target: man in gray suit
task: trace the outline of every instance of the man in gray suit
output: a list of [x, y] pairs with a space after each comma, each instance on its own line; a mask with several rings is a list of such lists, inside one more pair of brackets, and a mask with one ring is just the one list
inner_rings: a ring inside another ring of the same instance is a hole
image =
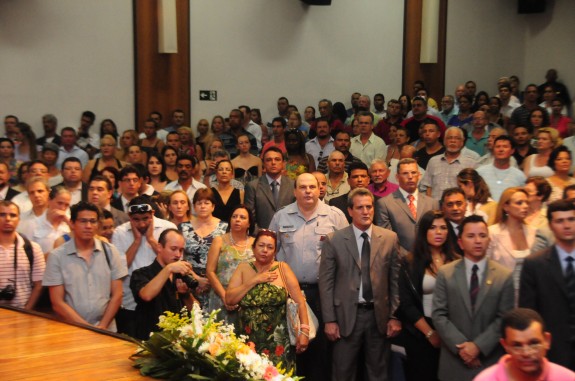
[[319, 277], [319, 284], [322, 313], [325, 324], [325, 333], [328, 339], [334, 342], [332, 369], [332, 380], [355, 380], [359, 354], [363, 352], [365, 360], [365, 380], [387, 380], [390, 349], [390, 341], [387, 339], [400, 333], [401, 325], [394, 315], [399, 304], [398, 281], [400, 266], [398, 256], [399, 249], [397, 235], [390, 231], [373, 225], [374, 207], [374, 196], [367, 188], [356, 188], [350, 192], [348, 199], [348, 211], [352, 218], [352, 225], [328, 235], [322, 248]]
[[393, 231], [397, 233], [402, 250], [411, 251], [416, 238], [416, 226], [419, 220], [427, 211], [432, 210], [439, 209], [439, 202], [422, 193], [418, 192], [418, 186], [420, 175], [418, 164], [413, 158], [404, 158], [399, 161], [398, 165], [396, 178], [399, 185], [399, 189], [389, 195], [378, 200], [376, 204], [375, 224], [382, 227]]
[[[501, 316], [513, 307], [514, 299], [514, 290], [511, 272], [500, 264], [485, 257], [489, 241], [489, 232], [486, 223], [481, 216], [473, 215], [465, 218], [461, 223], [458, 242], [464, 257], [441, 267], [438, 272], [434, 291], [432, 316], [434, 325], [442, 341], [438, 378], [443, 381], [460, 381], [471, 380], [481, 371], [497, 362], [503, 351], [499, 343]], [[432, 335], [433, 331], [427, 334]]]
[[276, 211], [291, 203], [295, 200], [293, 191], [294, 187], [294, 182], [288, 176], [281, 176], [285, 166], [283, 154], [279, 148], [275, 147], [271, 147], [266, 150], [263, 159], [263, 165], [266, 173], [258, 179], [252, 181], [246, 185], [244, 200], [246, 206], [253, 215], [259, 229], [267, 229]]

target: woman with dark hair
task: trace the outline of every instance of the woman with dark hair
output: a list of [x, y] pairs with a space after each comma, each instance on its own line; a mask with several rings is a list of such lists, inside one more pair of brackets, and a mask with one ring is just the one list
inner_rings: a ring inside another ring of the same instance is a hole
[[161, 156], [163, 160], [165, 173], [169, 181], [177, 180], [179, 176], [176, 167], [176, 162], [178, 157], [178, 153], [176, 149], [170, 146], [165, 146], [161, 152]]
[[206, 276], [206, 269], [208, 257], [208, 252], [215, 238], [225, 233], [229, 224], [213, 216], [215, 205], [215, 198], [212, 190], [207, 188], [200, 188], [195, 193], [193, 199], [194, 214], [189, 222], [185, 222], [178, 225], [178, 230], [180, 230], [185, 238], [184, 259], [193, 266], [194, 276], [198, 281], [199, 285], [194, 291], [194, 295], [198, 300], [203, 308], [207, 308], [210, 286], [209, 280]]
[[109, 180], [112, 185], [112, 189], [114, 190], [113, 197], [113, 198], [117, 198], [121, 195], [118, 193], [119, 183], [120, 182], [119, 171], [117, 168], [113, 167], [105, 167], [105, 168], [101, 170], [99, 174], [104, 176], [109, 179]]
[[415, 242], [413, 250], [405, 258], [399, 284], [400, 288], [401, 312], [405, 324], [404, 337], [404, 344], [407, 354], [406, 381], [416, 381], [437, 380], [437, 375], [441, 342], [439, 336], [435, 330], [431, 318], [433, 293], [438, 270], [443, 265], [458, 259], [455, 249], [455, 234], [451, 225], [446, 219], [442, 211], [432, 210], [425, 213], [421, 218], [416, 236], [420, 238]]
[[402, 118], [406, 118], [408, 114], [411, 110], [412, 109], [411, 100], [410, 96], [404, 93], [403, 92], [398, 99], [400, 103], [401, 108], [401, 112]]
[[314, 107], [312, 106], [307, 106], [304, 111], [304, 120], [310, 125], [313, 123], [315, 123], [316, 117], [316, 111]]
[[471, 124], [473, 120], [472, 105], [473, 100], [472, 97], [466, 94], [462, 94], [458, 100], [459, 110], [458, 114], [450, 118], [447, 124], [449, 126], [455, 126], [463, 128], [466, 124]]
[[536, 135], [538, 130], [543, 127], [548, 127], [550, 123], [549, 118], [547, 111], [541, 108], [536, 108], [530, 112], [529, 117], [529, 124], [533, 129]]
[[153, 152], [149, 155], [147, 163], [147, 167], [150, 177], [150, 185], [158, 192], [162, 192], [167, 184], [169, 180], [166, 174], [165, 165], [161, 153]]
[[554, 171], [553, 175], [547, 178], [547, 180], [551, 186], [552, 190], [551, 194], [549, 198], [549, 203], [562, 199], [565, 187], [575, 184], [575, 178], [569, 175], [572, 162], [572, 153], [566, 146], [560, 145], [551, 152], [547, 165]]
[[526, 224], [536, 229], [548, 227], [547, 214], [547, 202], [551, 194], [551, 186], [545, 178], [540, 176], [535, 176], [527, 178], [524, 188], [527, 193], [529, 208], [527, 217], [524, 219]]
[[117, 143], [119, 135], [116, 124], [115, 123], [112, 119], [104, 119], [100, 124], [100, 138], [102, 138], [106, 135], [112, 135], [116, 141]]
[[38, 159], [38, 148], [36, 144], [36, 137], [31, 127], [26, 123], [21, 122], [17, 124], [17, 131], [14, 142], [16, 147], [15, 152], [15, 159], [22, 162], [27, 161], [32, 161]]
[[343, 123], [345, 124], [346, 121], [348, 117], [346, 109], [343, 103], [339, 102], [335, 102], [333, 105], [332, 111], [333, 115]]
[[519, 281], [521, 269], [524, 258], [530, 254], [530, 248], [535, 244], [535, 239], [536, 229], [526, 224], [525, 219], [528, 214], [528, 193], [521, 187], [512, 187], [506, 189], [501, 195], [498, 206], [496, 216], [496, 224], [489, 227], [490, 242], [487, 252], [487, 257], [493, 259], [513, 272], [514, 285], [516, 293], [516, 303], [519, 289]]
[[253, 239], [250, 235], [253, 226], [252, 215], [245, 206], [242, 204], [235, 207], [232, 211], [229, 224], [229, 231], [223, 235], [215, 238], [209, 250], [206, 271], [206, 273], [212, 287], [209, 300], [209, 311], [221, 309], [220, 316], [225, 319], [228, 323], [235, 323], [237, 319], [235, 312], [237, 305], [227, 305], [225, 302], [226, 288], [232, 275], [239, 264], [250, 260], [254, 257], [251, 247], [253, 243]]
[[238, 155], [230, 162], [233, 164], [234, 170], [233, 177], [244, 185], [248, 183], [252, 180], [258, 178], [262, 175], [262, 162], [260, 158], [250, 153], [251, 146], [248, 135], [242, 133], [236, 137], [236, 145], [238, 149]]
[[[5, 163], [8, 168], [10, 175], [9, 182], [11, 187], [13, 187], [19, 184], [19, 168], [22, 164], [22, 162], [17, 160], [14, 158], [15, 148], [14, 142], [8, 138], [0, 137], [0, 162]], [[20, 185], [24, 186], [24, 182]]]
[[489, 110], [485, 113], [488, 120], [488, 124], [493, 126], [495, 125], [505, 127], [505, 119], [501, 112], [502, 104], [502, 100], [498, 97], [493, 96], [489, 98]]
[[285, 142], [287, 154], [286, 167], [286, 175], [295, 180], [301, 173], [310, 173], [316, 170], [314, 158], [305, 151], [305, 138], [302, 132], [296, 129], [290, 129], [285, 131]]
[[235, 207], [243, 203], [244, 195], [244, 191], [236, 188], [230, 183], [234, 178], [234, 168], [232, 162], [228, 159], [220, 160], [216, 165], [216, 169], [215, 173], [217, 181], [217, 187], [213, 187], [211, 188], [214, 194], [215, 202], [215, 209], [213, 215], [223, 221], [229, 222], [232, 211]]
[[557, 129], [559, 133], [562, 138], [567, 138], [570, 134], [569, 128], [569, 124], [572, 120], [561, 112], [565, 109], [564, 104], [562, 99], [556, 97], [551, 103], [551, 111], [549, 114], [550, 123], [550, 127]]
[[250, 117], [253, 122], [260, 126], [262, 133], [262, 140], [261, 138], [262, 145], [265, 145], [270, 139], [270, 130], [269, 132], [267, 125], [266, 127], [262, 121], [262, 119], [261, 112], [259, 108], [252, 108], [251, 110]]
[[87, 184], [90, 180], [90, 179], [99, 174], [105, 167], [113, 167], [120, 170], [127, 164], [119, 160], [116, 156], [117, 143], [115, 138], [111, 135], [105, 135], [100, 141], [100, 157], [90, 160], [84, 168], [82, 176], [82, 181]]
[[497, 202], [492, 199], [488, 185], [477, 171], [471, 168], [467, 168], [460, 171], [457, 177], [458, 186], [464, 191], [467, 201], [467, 212], [470, 214], [479, 214], [483, 217], [487, 217], [487, 224], [491, 225], [495, 223], [495, 214], [497, 206]]
[[542, 176], [546, 178], [551, 176], [555, 173], [548, 165], [551, 152], [558, 146], [562, 144], [562, 140], [559, 136], [558, 131], [549, 127], [542, 127], [536, 134], [537, 139], [536, 144], [537, 153], [526, 157], [523, 163], [524, 167], [524, 172], [527, 177], [536, 176]]
[[407, 131], [404, 127], [397, 127], [395, 133], [395, 137], [392, 144], [389, 145], [387, 155], [385, 162], [389, 164], [392, 159], [400, 159], [400, 154], [401, 150], [405, 145], [409, 144], [410, 137]]
[[483, 91], [480, 91], [476, 94], [472, 110], [473, 108], [474, 112], [479, 110], [481, 106], [485, 105], [489, 105], [489, 96], [487, 92]]
[[300, 330], [296, 345], [296, 353], [301, 354], [307, 349], [309, 342], [309, 324], [305, 299], [300, 289], [297, 278], [287, 263], [275, 261], [275, 257], [277, 250], [277, 234], [268, 230], [260, 230], [256, 236], [253, 245], [254, 261], [239, 264], [232, 277], [226, 292], [226, 305], [240, 305], [239, 316], [239, 332], [248, 336], [250, 341], [255, 343], [257, 350], [267, 354], [271, 361], [275, 363], [281, 362], [288, 372], [295, 372], [295, 354], [291, 345], [287, 328], [286, 302], [289, 294], [298, 305], [300, 324]]

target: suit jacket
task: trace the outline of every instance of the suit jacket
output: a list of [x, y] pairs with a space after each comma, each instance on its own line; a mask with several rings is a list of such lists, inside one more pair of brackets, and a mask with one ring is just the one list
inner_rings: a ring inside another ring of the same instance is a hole
[[[509, 231], [506, 226], [499, 223], [489, 226], [490, 243], [487, 252], [487, 256], [511, 270], [515, 268], [517, 261], [513, 255], [512, 244], [512, 238]], [[527, 241], [528, 247], [532, 247], [534, 245], [536, 236], [537, 229], [524, 225], [523, 230]]]
[[20, 193], [20, 192], [17, 191], [10, 187], [8, 187], [8, 188], [5, 199], [6, 201], [13, 200], [11, 199]]
[[351, 224], [352, 220], [352, 219], [348, 212], [348, 198], [349, 192], [345, 194], [328, 200], [328, 205], [336, 207], [341, 210], [344, 214], [348, 222]]
[[[464, 260], [460, 259], [443, 266], [438, 271], [434, 292], [432, 317], [435, 327], [441, 338], [442, 342], [438, 379], [455, 381], [470, 380], [482, 370], [497, 362], [503, 351], [499, 344], [501, 317], [507, 311], [513, 308], [514, 302], [514, 292], [512, 276], [510, 271], [495, 261], [487, 260], [484, 276], [480, 281], [480, 290], [478, 294], [474, 311], [472, 311], [469, 293], [469, 285], [466, 277]], [[483, 367], [477, 369], [471, 369], [466, 366], [458, 355], [457, 345], [467, 341], [473, 341], [479, 348], [481, 352], [479, 358]]]
[[569, 320], [570, 310], [565, 281], [563, 272], [555, 245], [531, 255], [524, 260], [520, 280], [519, 306], [536, 310], [542, 317], [546, 326], [546, 330], [552, 334], [552, 344], [547, 356], [550, 361], [566, 367], [571, 367], [571, 359], [575, 354], [572, 353], [571, 334], [569, 327]]
[[[88, 191], [89, 185], [83, 182], [82, 181], [81, 196], [81, 200], [83, 201], [87, 201], [88, 197]], [[57, 184], [56, 187], [64, 187], [65, 189], [65, 185], [64, 182]]]
[[276, 211], [289, 204], [295, 202], [294, 189], [294, 181], [286, 176], [281, 176], [281, 181], [278, 200], [278, 207], [276, 208], [270, 186], [266, 176], [262, 175], [259, 179], [252, 180], [245, 187], [244, 203], [251, 212], [254, 220], [259, 228], [267, 229]]
[[[342, 338], [351, 335], [356, 322], [357, 308], [361, 278], [361, 266], [359, 260], [359, 253], [352, 225], [329, 234], [323, 245], [319, 273], [319, 287], [321, 303], [322, 315], [325, 322], [337, 322]], [[370, 276], [373, 290], [375, 314], [379, 332], [384, 336], [387, 332], [387, 321], [393, 317], [399, 305], [399, 288], [398, 283], [400, 264], [399, 260], [397, 235], [390, 231], [373, 225], [371, 238], [370, 269]]]
[[117, 227], [130, 220], [128, 215], [124, 212], [112, 206], [111, 205], [110, 211], [113, 217], [114, 222], [114, 226]]
[[[46, 137], [44, 136], [41, 137], [36, 139], [36, 144], [40, 146], [43, 146], [46, 142]], [[60, 136], [56, 134], [51, 142], [59, 146], [61, 145], [61, 138]]]
[[417, 224], [423, 214], [430, 210], [440, 209], [437, 201], [426, 195], [418, 191], [417, 210], [417, 219], [414, 219], [406, 201], [399, 189], [391, 194], [380, 199], [376, 202], [375, 221], [376, 225], [393, 231], [398, 234], [400, 246], [407, 251], [411, 251], [416, 238], [416, 234]]

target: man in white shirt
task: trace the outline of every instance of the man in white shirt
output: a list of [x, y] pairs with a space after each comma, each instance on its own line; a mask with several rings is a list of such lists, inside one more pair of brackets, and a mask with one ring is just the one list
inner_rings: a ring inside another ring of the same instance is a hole
[[130, 220], [117, 228], [113, 235], [112, 244], [118, 249], [128, 266], [128, 276], [123, 279], [123, 293], [122, 307], [117, 316], [118, 332], [135, 337], [135, 315], [136, 303], [130, 288], [130, 278], [133, 271], [149, 265], [156, 259], [159, 235], [165, 230], [170, 228], [177, 229], [176, 225], [168, 221], [160, 219], [154, 216], [154, 211], [147, 196], [142, 195], [132, 199], [128, 206], [128, 213]]
[[325, 156], [329, 156], [330, 153], [335, 149], [333, 144], [334, 140], [330, 133], [331, 133], [331, 129], [328, 118], [320, 117], [316, 122], [316, 137], [307, 142], [305, 146], [306, 152], [311, 155], [314, 159], [316, 168], [318, 167], [320, 159]]
[[187, 155], [180, 155], [176, 162], [176, 168], [178, 172], [178, 179], [171, 182], [166, 185], [165, 190], [173, 191], [176, 190], [184, 190], [188, 196], [191, 204], [196, 191], [201, 188], [206, 188], [206, 186], [193, 178], [195, 162], [191, 156]]
[[385, 159], [387, 154], [387, 146], [384, 141], [373, 133], [373, 113], [361, 111], [358, 116], [360, 135], [353, 138], [352, 137], [350, 150], [351, 154], [358, 158], [365, 164], [369, 166], [373, 160], [377, 158], [381, 159]]

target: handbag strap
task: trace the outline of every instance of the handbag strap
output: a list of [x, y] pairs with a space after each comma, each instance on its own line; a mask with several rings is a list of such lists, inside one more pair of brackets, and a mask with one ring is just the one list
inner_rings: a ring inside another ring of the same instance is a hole
[[279, 267], [280, 275], [282, 279], [282, 281], [287, 292], [289, 297], [291, 298], [291, 293], [290, 295], [289, 289], [287, 286], [287, 285], [285, 277], [283, 270], [283, 262], [280, 261], [279, 263]]

